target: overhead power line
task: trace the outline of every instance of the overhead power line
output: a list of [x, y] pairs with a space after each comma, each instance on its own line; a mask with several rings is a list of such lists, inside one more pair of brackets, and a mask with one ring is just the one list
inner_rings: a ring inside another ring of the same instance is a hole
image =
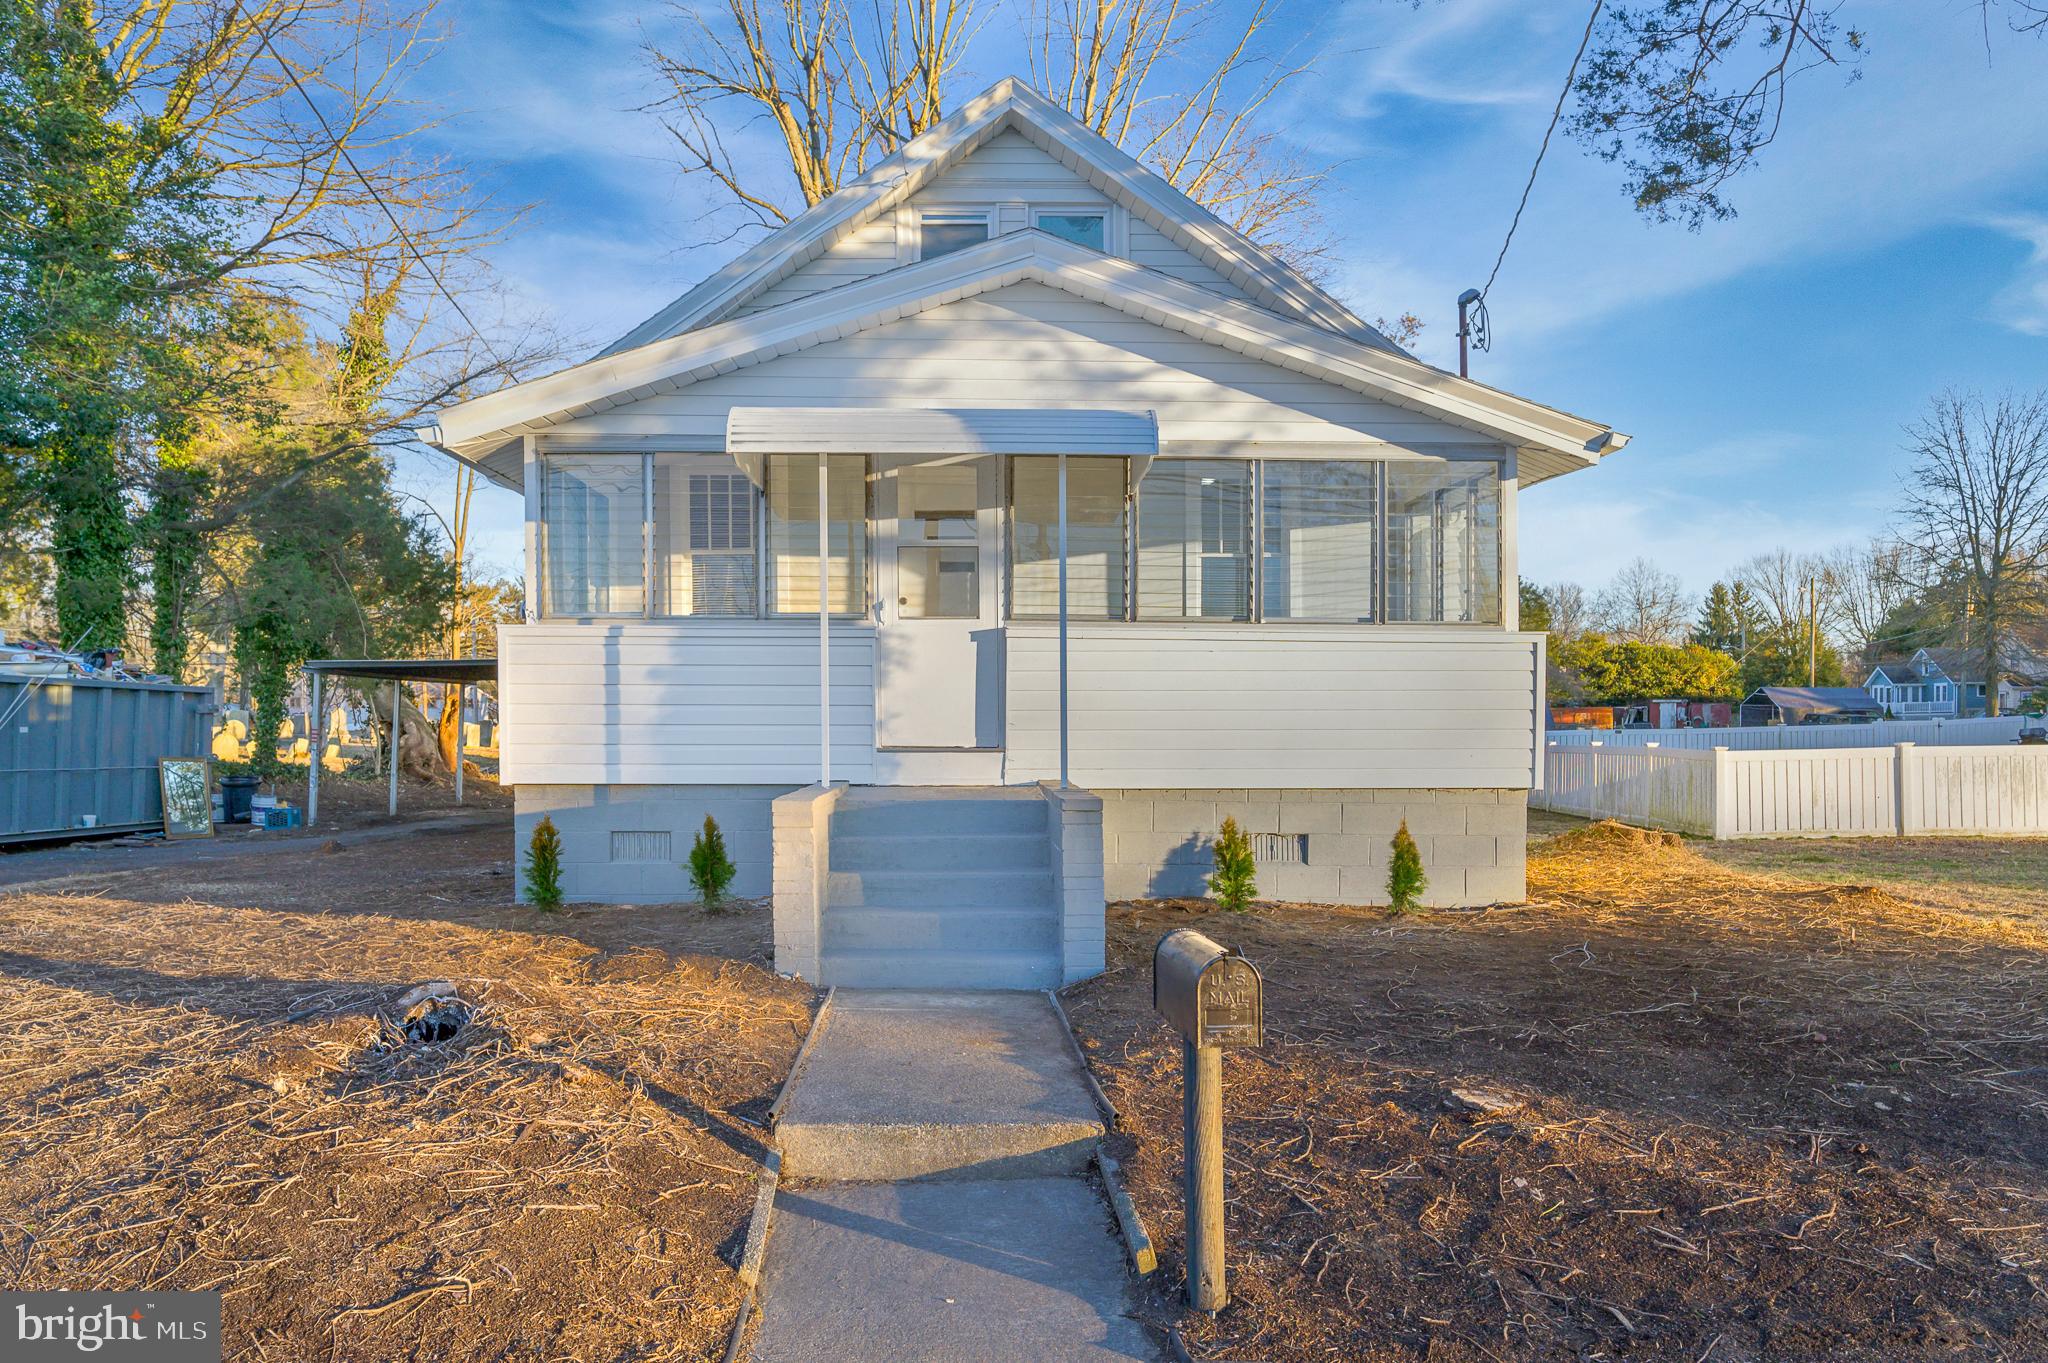
[[1576, 78], [1576, 73], [1588, 47], [1598, 18], [1604, 6], [1604, 0], [1595, 0], [1580, 43], [1564, 82], [1524, 188], [1501, 247], [1486, 283], [1479, 292], [1482, 303], [1497, 278], [1520, 220], [1529, 200], [1547, 151]]

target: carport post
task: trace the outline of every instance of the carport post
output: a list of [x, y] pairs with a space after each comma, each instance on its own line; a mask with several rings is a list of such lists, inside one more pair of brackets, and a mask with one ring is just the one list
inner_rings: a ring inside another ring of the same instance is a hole
[[463, 802], [463, 763], [465, 732], [467, 683], [458, 683], [455, 690], [456, 721], [454, 789], [458, 804]]
[[308, 722], [309, 750], [309, 766], [306, 808], [306, 824], [309, 829], [316, 824], [325, 714], [322, 707], [322, 677], [320, 672], [313, 671], [308, 675], [310, 688]]
[[402, 724], [400, 681], [394, 677], [390, 683], [391, 722], [389, 743], [388, 814], [394, 818], [398, 811], [399, 780], [398, 775], [401, 730]]

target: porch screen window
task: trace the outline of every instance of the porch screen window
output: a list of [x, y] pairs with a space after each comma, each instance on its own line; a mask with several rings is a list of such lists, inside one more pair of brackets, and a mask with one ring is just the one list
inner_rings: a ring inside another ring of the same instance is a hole
[[[817, 552], [818, 542], [817, 458], [811, 455], [771, 455], [767, 462], [767, 532], [769, 597], [773, 614], [816, 614], [819, 609]], [[856, 617], [866, 613], [868, 564], [866, 457], [862, 455], [829, 455], [829, 546], [828, 580], [831, 612]]]
[[755, 616], [758, 582], [756, 543], [757, 503], [753, 483], [725, 456], [659, 455], [653, 463], [653, 500], [654, 615], [666, 616]]
[[1138, 615], [1142, 618], [1247, 620], [1250, 614], [1251, 462], [1230, 460], [1156, 461], [1147, 472], [1140, 490], [1138, 536]]
[[1386, 530], [1387, 619], [1398, 622], [1498, 623], [1500, 616], [1500, 485], [1498, 467], [1489, 461], [1413, 462], [1387, 464]]
[[1262, 549], [1260, 592], [1262, 619], [1337, 622], [1368, 622], [1375, 618], [1373, 572], [1378, 496], [1378, 465], [1360, 462], [1267, 460], [1261, 464], [1260, 507]]
[[[1128, 459], [1087, 457], [1068, 459], [1069, 615], [1076, 619], [1123, 619], [1126, 614], [1126, 548], [1128, 525]], [[1012, 615], [1019, 618], [1052, 618], [1058, 614], [1058, 459], [1050, 456], [1020, 456], [1012, 459]]]
[[542, 580], [544, 613], [551, 616], [642, 615], [644, 607], [644, 459], [639, 456], [550, 456], [546, 458], [542, 502], [542, 530], [545, 546]]

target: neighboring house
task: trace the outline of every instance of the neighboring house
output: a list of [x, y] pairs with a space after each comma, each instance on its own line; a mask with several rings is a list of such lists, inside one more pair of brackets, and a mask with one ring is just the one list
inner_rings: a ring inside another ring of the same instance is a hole
[[[1880, 662], [1873, 670], [1864, 687], [1897, 718], [1953, 718], [1986, 713], [1983, 656], [1959, 648], [1920, 648], [1909, 658]], [[2000, 713], [2015, 713], [2040, 685], [2040, 679], [2048, 673], [2048, 664], [2026, 650], [2007, 649], [1998, 685]]]
[[1592, 466], [1626, 440], [1608, 428], [1427, 366], [1042, 97], [1009, 79], [750, 249], [589, 362], [445, 410], [426, 438], [526, 496], [526, 619], [500, 629], [503, 779], [515, 787], [521, 845], [544, 813], [561, 829], [566, 892], [583, 901], [688, 898], [680, 861], [707, 813], [723, 825], [746, 894], [775, 893], [777, 968], [828, 983], [1055, 985], [1102, 969], [1105, 896], [1201, 895], [1219, 820], [1232, 815], [1257, 838], [1262, 894], [1309, 901], [1383, 902], [1388, 841], [1403, 818], [1425, 851], [1434, 903], [1468, 905], [1523, 897], [1526, 793], [1541, 772], [1544, 635], [1517, 629], [1516, 510], [1521, 487]]
[[1754, 690], [1739, 706], [1739, 721], [1741, 725], [1861, 723], [1883, 719], [1884, 705], [1863, 689], [1850, 687], [1813, 687], [1767, 686]]

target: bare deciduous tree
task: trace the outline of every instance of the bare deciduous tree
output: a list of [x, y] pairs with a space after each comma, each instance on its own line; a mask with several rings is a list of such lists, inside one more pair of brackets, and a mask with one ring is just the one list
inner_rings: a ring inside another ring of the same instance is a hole
[[1636, 558], [1595, 598], [1593, 615], [1600, 628], [1615, 639], [1630, 642], [1676, 644], [1684, 642], [1695, 608], [1677, 576], [1663, 571], [1646, 558]]
[[1032, 15], [1032, 80], [1082, 122], [1153, 168], [1180, 190], [1305, 273], [1317, 274], [1330, 246], [1316, 203], [1330, 169], [1304, 157], [1260, 122], [1270, 103], [1309, 69], [1274, 52], [1269, 44], [1282, 13], [1273, 0], [1259, 0], [1242, 19], [1229, 16], [1220, 0], [1034, 0]]
[[1580, 585], [1570, 582], [1558, 582], [1542, 588], [1542, 593], [1549, 608], [1551, 621], [1550, 632], [1558, 641], [1567, 641], [1583, 635], [1590, 628], [1591, 612], [1585, 591]]
[[1863, 546], [1840, 549], [1827, 559], [1827, 574], [1833, 588], [1833, 633], [1847, 656], [1874, 666], [1891, 642], [1883, 637], [1888, 623], [1913, 596], [1909, 566], [1915, 551], [1895, 540], [1878, 538]]
[[[685, 170], [709, 176], [751, 225], [773, 227], [829, 196], [843, 183], [940, 121], [947, 82], [975, 25], [975, 0], [881, 0], [865, 12], [852, 0], [778, 0], [764, 10], [761, 0], [726, 0], [715, 18], [700, 5], [673, 4], [684, 31], [673, 45], [650, 44], [648, 54], [668, 93], [655, 105], [678, 145]], [[781, 184], [738, 154], [731, 143], [756, 121], [766, 122], [779, 148], [774, 162], [789, 171], [790, 181]]]
[[1905, 483], [1905, 514], [1932, 560], [1954, 566], [1964, 599], [1959, 616], [1974, 623], [1969, 642], [1981, 656], [1988, 714], [1997, 714], [2001, 658], [2042, 615], [2048, 560], [2048, 390], [2025, 394], [2007, 393], [1989, 401], [1975, 394], [1948, 392], [1933, 401], [1928, 415], [1908, 428], [1914, 463]]

